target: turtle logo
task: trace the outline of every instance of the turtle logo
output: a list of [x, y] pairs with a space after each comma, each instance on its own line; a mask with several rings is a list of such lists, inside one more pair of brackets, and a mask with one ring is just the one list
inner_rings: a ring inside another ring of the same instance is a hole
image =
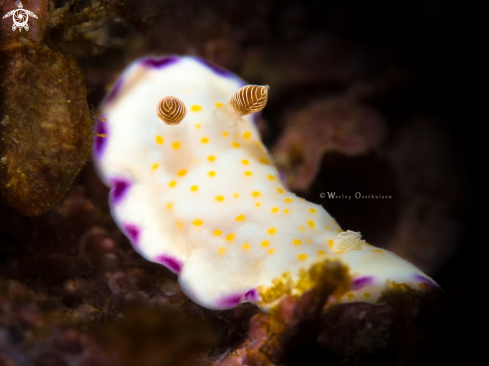
[[18, 28], [20, 32], [23, 27], [27, 32], [29, 29], [28, 23], [29, 15], [35, 18], [39, 18], [34, 13], [28, 10], [23, 9], [23, 6], [21, 2], [19, 2], [18, 7], [18, 9], [15, 9], [9, 12], [3, 16], [3, 19], [12, 16], [13, 20], [12, 30], [14, 31]]

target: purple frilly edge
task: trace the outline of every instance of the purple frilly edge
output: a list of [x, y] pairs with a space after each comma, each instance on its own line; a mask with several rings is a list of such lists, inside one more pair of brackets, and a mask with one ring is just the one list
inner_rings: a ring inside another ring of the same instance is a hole
[[171, 256], [167, 255], [159, 255], [154, 259], [155, 261], [156, 262], [165, 266], [173, 272], [177, 274], [181, 273], [183, 267], [183, 263], [177, 259]]
[[109, 103], [114, 100], [119, 93], [122, 87], [123, 83], [123, 77], [119, 78], [109, 93], [106, 97], [104, 101], [104, 103]]
[[438, 289], [439, 287], [435, 282], [425, 277], [418, 274], [415, 274], [411, 277], [413, 277], [413, 279], [424, 284], [426, 284], [429, 288], [434, 289]]
[[374, 277], [370, 276], [361, 276], [363, 277], [358, 277], [351, 280], [350, 285], [350, 290], [354, 291], [370, 285], [374, 282]]
[[[143, 66], [155, 69], [161, 69], [168, 66], [173, 65], [179, 61], [181, 57], [175, 56], [152, 56], [140, 59], [139, 64], [143, 65]], [[195, 60], [212, 70], [216, 74], [223, 77], [236, 77], [233, 73], [203, 58], [195, 56], [197, 57], [193, 57]]]
[[130, 223], [126, 223], [121, 226], [123, 226], [123, 230], [126, 235], [131, 241], [132, 244], [135, 249], [139, 248], [139, 242], [141, 230], [140, 229], [137, 225]]
[[228, 70], [203, 58], [199, 57], [195, 57], [195, 59], [201, 63], [209, 68], [216, 74], [223, 77], [236, 77], [236, 75]]
[[226, 296], [222, 298], [217, 301], [217, 306], [222, 309], [231, 308], [236, 306], [242, 303], [247, 301], [254, 302], [258, 301], [258, 293], [256, 289], [252, 289], [244, 293]]
[[[355, 278], [350, 282], [350, 290], [353, 291], [358, 290], [364, 287], [372, 285], [375, 279], [373, 276], [363, 276]], [[430, 288], [434, 289], [439, 287], [435, 282], [425, 277], [418, 274], [414, 274], [412, 277], [416, 282], [425, 284]]]
[[131, 184], [128, 180], [121, 178], [115, 178], [111, 180], [111, 182], [112, 188], [110, 194], [110, 198], [113, 204], [116, 205], [120, 203], [124, 198], [127, 192], [131, 185]]
[[100, 119], [96, 119], [95, 132], [100, 135], [105, 135], [106, 137], [96, 135], [93, 146], [93, 150], [94, 156], [98, 159], [100, 159], [106, 147], [108, 138], [108, 121], [102, 121], [106, 118], [101, 117]]
[[[173, 65], [179, 61], [181, 57], [175, 56], [153, 56], [140, 59], [139, 63], [144, 66], [155, 69], [161, 69], [168, 66]], [[241, 80], [237, 75], [226, 69], [203, 58], [196, 56], [192, 57], [197, 61], [210, 69], [217, 75], [228, 78], [235, 78]]]
[[237, 75], [234, 73], [210, 61], [200, 57], [195, 56], [194, 59], [211, 70], [212, 71], [217, 75], [225, 78], [232, 79], [238, 82], [240, 86], [241, 87], [247, 85], [247, 83]]
[[152, 57], [148, 57], [142, 58], [139, 62], [140, 64], [146, 67], [156, 69], [162, 69], [168, 66], [173, 65], [178, 62], [181, 58], [174, 56], [160, 56], [162, 57], [154, 56], [150, 56]]
[[[168, 66], [172, 65], [178, 62], [179, 58], [174, 56], [170, 56], [158, 57], [155, 56], [151, 57], [146, 57], [139, 60], [138, 63], [146, 67], [156, 69], [161, 69]], [[121, 76], [114, 85], [111, 90], [103, 100], [102, 105], [108, 104], [114, 100], [118, 95], [121, 90], [124, 83], [124, 76]]]
[[[137, 63], [145, 67], [146, 67], [158, 70], [174, 65], [180, 61], [181, 57], [177, 56], [150, 56], [148, 57], [144, 57], [138, 60]], [[226, 69], [203, 58], [194, 55], [193, 59], [205, 66], [217, 75], [223, 77], [233, 79], [239, 82], [240, 86], [241, 87], [248, 84], [234, 73]], [[124, 83], [124, 78], [122, 75], [116, 82], [111, 90], [102, 102], [102, 106], [113, 101], [118, 95]]]

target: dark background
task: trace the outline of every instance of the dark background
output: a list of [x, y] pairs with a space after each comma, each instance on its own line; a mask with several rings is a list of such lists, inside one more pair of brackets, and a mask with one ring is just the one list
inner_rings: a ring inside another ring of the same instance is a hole
[[[86, 74], [89, 102], [95, 109], [121, 70], [134, 59], [146, 54], [193, 54], [202, 56], [235, 72], [252, 83], [271, 84], [270, 102], [262, 114], [266, 124], [264, 139], [266, 145], [273, 149], [285, 128], [284, 119], [290, 108], [301, 109], [311, 100], [343, 94], [355, 82], [377, 78], [388, 69], [400, 70], [406, 81], [368, 102], [380, 112], [386, 121], [388, 130], [385, 145], [389, 145], [392, 136], [413, 116], [428, 116], [445, 126], [452, 148], [456, 175], [464, 182], [460, 194], [464, 202], [458, 219], [464, 228], [462, 236], [447, 250], [456, 251], [431, 275], [444, 291], [440, 310], [426, 329], [430, 346], [422, 358], [422, 364], [485, 364], [485, 310], [483, 269], [487, 266], [484, 231], [487, 214], [479, 207], [485, 192], [476, 190], [486, 166], [482, 161], [482, 148], [486, 145], [483, 131], [488, 118], [479, 110], [482, 73], [477, 50], [484, 48], [478, 10], [473, 3], [435, 0], [390, 1], [386, 0], [318, 1], [168, 1], [142, 1], [111, 2], [110, 12], [102, 17], [102, 25], [92, 25], [87, 29], [69, 23], [47, 30], [44, 42], [52, 48], [75, 57]], [[318, 198], [318, 193], [330, 190], [355, 192], [372, 170], [383, 178], [372, 185], [398, 197], [395, 178], [377, 154], [346, 158], [332, 154], [324, 156], [321, 170], [310, 189], [298, 193], [314, 202], [323, 204], [344, 228], [360, 231], [370, 238], [382, 238], [382, 233], [391, 231], [401, 202], [397, 199], [387, 202], [327, 202]], [[10, 234], [1, 233], [5, 244], [0, 254], [6, 269], [12, 257], [22, 255], [22, 249], [13, 249]], [[70, 6], [73, 19], [91, 2], [83, 1]], [[88, 166], [74, 183], [84, 185], [91, 173]], [[85, 37], [87, 30], [102, 29], [96, 38]], [[338, 177], [337, 184], [327, 182], [332, 174]], [[65, 1], [55, 1], [52, 9], [65, 5]], [[447, 176], [447, 186], [453, 177]], [[416, 166], [411, 173], [416, 176]]]

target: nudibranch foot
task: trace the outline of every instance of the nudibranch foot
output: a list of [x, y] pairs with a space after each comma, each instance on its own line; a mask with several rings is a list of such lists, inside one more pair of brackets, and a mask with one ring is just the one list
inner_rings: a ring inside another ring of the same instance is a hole
[[115, 221], [130, 240], [136, 251], [150, 261], [163, 264], [178, 275], [182, 290], [196, 303], [211, 309], [226, 309], [244, 302], [253, 302], [268, 311], [284, 296], [299, 296], [320, 285], [331, 263], [337, 263], [338, 268], [348, 268], [349, 288], [335, 293], [338, 302], [359, 301], [377, 303], [382, 290], [394, 283], [402, 283], [416, 289], [423, 283], [435, 283], [417, 268], [393, 254], [365, 243], [358, 233], [343, 230], [323, 207], [305, 200], [288, 191], [262, 142], [250, 114], [264, 108], [268, 97], [268, 86], [244, 85], [244, 81], [230, 73], [218, 72], [198, 58], [173, 56], [165, 58], [146, 58], [135, 62], [126, 70], [117, 83], [117, 91], [110, 94], [101, 107], [106, 122], [99, 122], [107, 134], [103, 144], [94, 146], [94, 159], [99, 173], [104, 182], [111, 187], [110, 206]]

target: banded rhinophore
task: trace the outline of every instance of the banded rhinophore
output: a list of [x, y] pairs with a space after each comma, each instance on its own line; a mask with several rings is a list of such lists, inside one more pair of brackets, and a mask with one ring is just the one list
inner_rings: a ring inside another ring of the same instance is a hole
[[94, 158], [100, 176], [111, 189], [109, 200], [113, 218], [130, 240], [135, 250], [148, 260], [161, 264], [178, 274], [181, 288], [196, 303], [212, 309], [226, 309], [248, 300], [267, 310], [286, 293], [277, 292], [277, 284], [287, 278], [289, 294], [299, 295], [308, 289], [300, 282], [304, 272], [322, 262], [336, 260], [349, 267], [351, 281], [349, 290], [336, 300], [341, 302], [358, 301], [376, 303], [382, 291], [392, 285], [401, 283], [416, 288], [437, 285], [416, 267], [392, 253], [365, 243], [358, 232], [344, 231], [322, 206], [304, 200], [286, 189], [254, 124], [252, 114], [265, 106], [268, 96], [268, 86], [248, 86], [237, 76], [202, 59], [191, 57], [148, 57], [136, 61], [124, 72], [101, 106], [103, 120], [98, 121], [94, 149]]
[[187, 111], [184, 103], [179, 99], [175, 97], [171, 96], [167, 96], [162, 98], [157, 105], [157, 115], [165, 124], [170, 125], [175, 125], [180, 123], [186, 115]]
[[261, 111], [266, 105], [268, 98], [268, 94], [269, 86], [251, 85], [246, 85], [238, 90], [233, 96], [230, 101], [230, 105], [234, 113], [239, 116], [242, 116]]

